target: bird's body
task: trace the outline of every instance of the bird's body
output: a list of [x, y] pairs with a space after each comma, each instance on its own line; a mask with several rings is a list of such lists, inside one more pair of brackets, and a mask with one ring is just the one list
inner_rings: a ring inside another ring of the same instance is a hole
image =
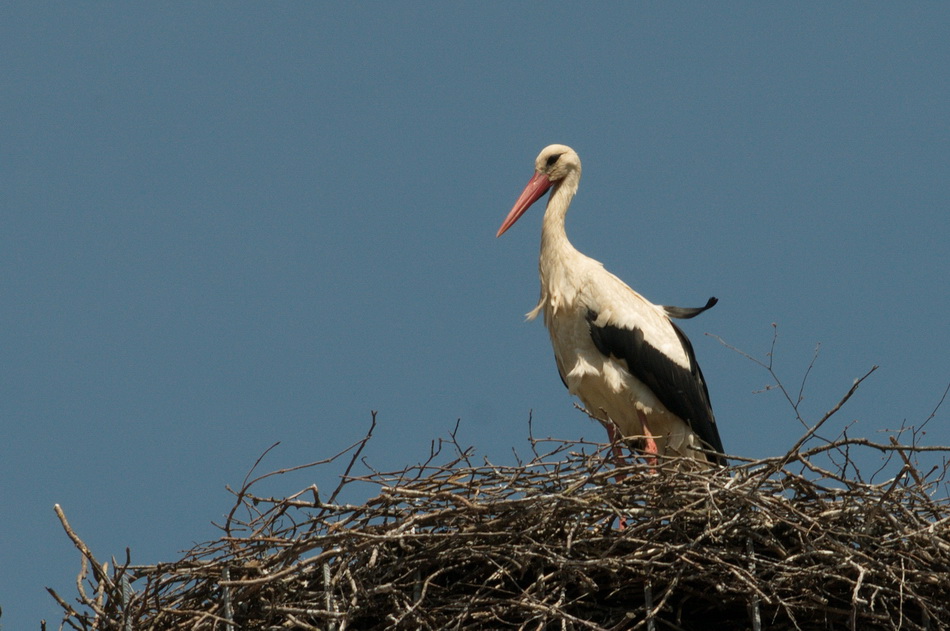
[[551, 338], [558, 370], [569, 391], [580, 398], [590, 413], [604, 423], [613, 441], [618, 433], [626, 438], [643, 437], [648, 452], [666, 456], [683, 456], [700, 461], [719, 462], [722, 447], [709, 401], [708, 392], [688, 338], [670, 321], [670, 317], [690, 318], [715, 304], [715, 298], [697, 310], [659, 306], [648, 301], [596, 261], [574, 249], [567, 237], [563, 220], [579, 184], [581, 168], [576, 152], [563, 145], [551, 145], [543, 150], [536, 161], [536, 173], [499, 230], [499, 236], [511, 226], [531, 204], [552, 188], [543, 222], [539, 266], [542, 293], [538, 305], [527, 316], [532, 319], [542, 312]]

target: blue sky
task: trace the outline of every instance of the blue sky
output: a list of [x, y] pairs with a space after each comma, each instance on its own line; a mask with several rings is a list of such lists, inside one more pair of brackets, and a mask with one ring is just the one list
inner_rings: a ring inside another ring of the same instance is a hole
[[[584, 177], [567, 222], [573, 243], [656, 303], [691, 306], [718, 295], [717, 308], [684, 325], [705, 372], [726, 450], [753, 457], [782, 454], [803, 430], [763, 370], [705, 333], [764, 360], [777, 324], [776, 370], [795, 394], [819, 344], [801, 412], [815, 421], [872, 365], [881, 365], [827, 431], [880, 438], [880, 430], [925, 421], [950, 382], [948, 260], [950, 181], [950, 8], [944, 4], [613, 3], [582, 7], [556, 3], [165, 4], [12, 2], [0, 6], [0, 371], [0, 568], [0, 626], [36, 630], [42, 617], [58, 624], [59, 613], [44, 585], [71, 597], [79, 560], [51, 510], [60, 502], [77, 531], [103, 560], [131, 548], [134, 563], [166, 561], [219, 533], [211, 524], [231, 507], [225, 485], [235, 486], [266, 447], [281, 441], [261, 467], [275, 469], [320, 459], [361, 438], [375, 409], [380, 423], [365, 455], [376, 467], [396, 468], [415, 463], [461, 419], [459, 440], [496, 462], [526, 452], [529, 411], [536, 435], [602, 440], [603, 430], [576, 410], [558, 378], [544, 326], [522, 320], [536, 302], [540, 205], [499, 240], [494, 233], [531, 174], [534, 157], [547, 143], [568, 143], [583, 159]], [[339, 471], [330, 468], [270, 481], [272, 492], [289, 494], [311, 483], [332, 489]], [[927, 427], [927, 444], [950, 444], [946, 406]]]

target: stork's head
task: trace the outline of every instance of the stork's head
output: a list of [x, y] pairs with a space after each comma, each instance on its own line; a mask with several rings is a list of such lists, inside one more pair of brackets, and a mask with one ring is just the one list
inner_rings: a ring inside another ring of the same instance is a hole
[[552, 183], [565, 179], [571, 171], [580, 172], [581, 168], [580, 160], [576, 152], [568, 146], [559, 144], [553, 144], [543, 149], [536, 159], [535, 164], [536, 173], [545, 174]]
[[496, 236], [500, 236], [512, 226], [531, 205], [539, 199], [553, 186], [573, 176], [575, 184], [579, 179], [581, 171], [581, 162], [576, 152], [568, 146], [559, 144], [553, 144], [543, 149], [535, 161], [535, 174], [528, 183], [499, 229]]

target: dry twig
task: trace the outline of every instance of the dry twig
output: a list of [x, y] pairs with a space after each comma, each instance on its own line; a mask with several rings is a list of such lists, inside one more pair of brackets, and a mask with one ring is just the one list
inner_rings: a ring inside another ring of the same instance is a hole
[[[950, 619], [950, 506], [934, 494], [947, 472], [946, 466], [928, 477], [916, 469], [910, 456], [948, 454], [948, 448], [924, 448], [844, 438], [820, 447], [711, 472], [683, 471], [653, 476], [645, 463], [632, 464], [623, 483], [612, 482], [614, 471], [605, 465], [606, 446], [533, 439], [534, 459], [512, 466], [472, 465], [456, 443], [453, 456], [396, 472], [353, 475], [351, 457], [341, 487], [357, 482], [374, 484], [379, 492], [360, 506], [322, 502], [314, 486], [286, 498], [257, 497], [251, 482], [235, 492], [236, 502], [221, 539], [198, 546], [176, 562], [147, 566], [121, 565], [111, 578], [98, 571], [80, 579], [89, 585], [76, 608], [57, 596], [64, 609], [64, 628], [83, 629], [492, 629], [740, 629], [947, 629]], [[899, 450], [904, 468], [892, 480], [878, 485], [849, 480], [835, 471], [832, 478], [808, 476], [787, 466], [848, 445], [850, 449]], [[100, 567], [62, 517], [64, 526], [93, 569]], [[119, 574], [129, 578], [134, 591], [122, 595]], [[628, 524], [622, 532], [611, 525], [622, 515]]]
[[[359, 476], [352, 472], [374, 428], [347, 450], [324, 460], [251, 478], [260, 458], [239, 488], [219, 539], [196, 546], [176, 562], [146, 565], [100, 565], [57, 508], [61, 524], [82, 555], [76, 606], [49, 590], [65, 612], [61, 629], [219, 630], [478, 629], [704, 630], [767, 629], [774, 631], [841, 629], [933, 631], [950, 630], [950, 501], [947, 496], [950, 447], [920, 446], [920, 428], [911, 428], [911, 444], [900, 443], [903, 427], [883, 443], [849, 436], [846, 429], [833, 441], [816, 434], [874, 370], [867, 372], [817, 423], [807, 424], [799, 413], [807, 370], [797, 397], [790, 396], [773, 369], [776, 334], [766, 363], [742, 354], [768, 370], [807, 432], [785, 454], [763, 459], [732, 458], [734, 466], [708, 471], [662, 467], [636, 462], [618, 471], [626, 476], [614, 483], [618, 470], [608, 467], [609, 446], [529, 437], [532, 459], [511, 465], [475, 464], [455, 438], [433, 443], [427, 461], [397, 472], [369, 471]], [[325, 502], [315, 484], [284, 498], [257, 496], [256, 482], [307, 467], [336, 466], [350, 453], [341, 481]], [[378, 493], [359, 505], [336, 503], [343, 489], [368, 482]], [[862, 454], [878, 455], [884, 462], [865, 480], [857, 463]], [[892, 468], [901, 466], [886, 482], [870, 482]], [[624, 530], [612, 527], [622, 517]]]

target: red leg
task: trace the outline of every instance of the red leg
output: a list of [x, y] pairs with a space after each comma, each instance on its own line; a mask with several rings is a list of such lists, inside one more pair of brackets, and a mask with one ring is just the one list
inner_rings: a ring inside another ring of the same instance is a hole
[[[611, 445], [611, 449], [615, 466], [620, 467], [626, 466], [626, 461], [624, 457], [620, 443], [622, 439], [621, 435], [612, 421], [607, 420], [605, 424]], [[626, 526], [626, 517], [620, 516], [618, 520], [618, 530], [624, 530]], [[622, 473], [618, 473], [614, 475], [614, 480], [619, 483], [626, 478], [626, 474]]]
[[[605, 424], [611, 446], [614, 464], [619, 467], [627, 466], [627, 463], [624, 457], [620, 443], [622, 439], [619, 432], [613, 422], [608, 420]], [[626, 474], [620, 473], [615, 475], [615, 481], [619, 482], [626, 478]]]
[[648, 455], [649, 453], [648, 462], [652, 467], [656, 467], [659, 453], [657, 444], [651, 431], [648, 425], [645, 413], [638, 409], [637, 414], [642, 426], [643, 433], [645, 437], [644, 444], [644, 450]]

